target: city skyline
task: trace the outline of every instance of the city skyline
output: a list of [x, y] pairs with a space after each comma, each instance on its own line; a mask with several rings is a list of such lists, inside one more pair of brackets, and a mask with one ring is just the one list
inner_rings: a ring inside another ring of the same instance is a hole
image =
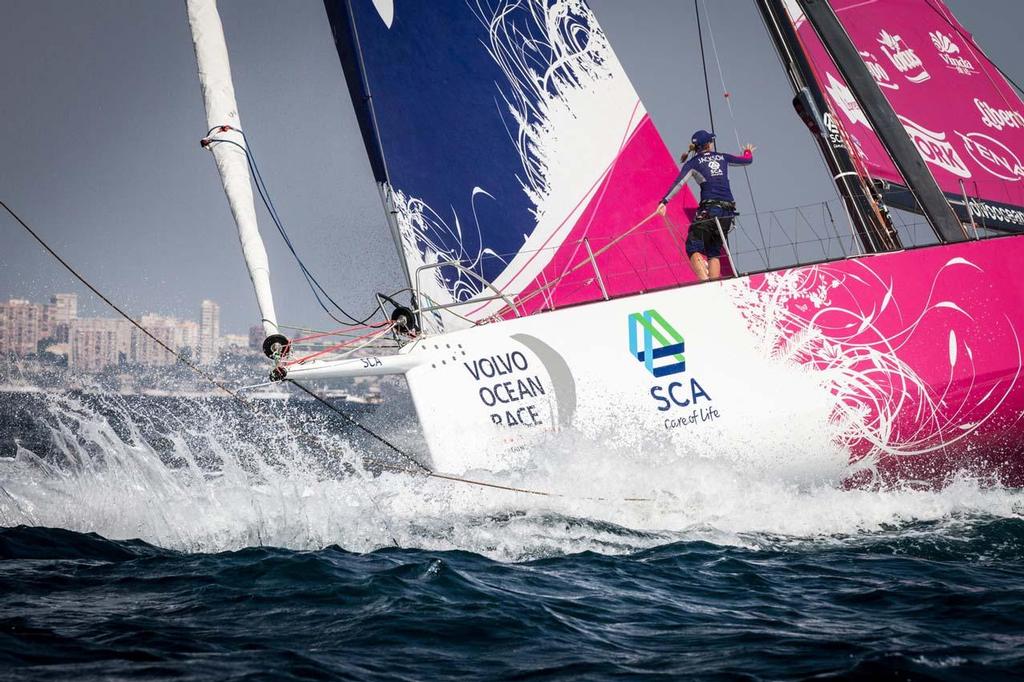
[[[70, 305], [71, 317], [77, 317], [77, 312], [80, 302], [78, 293], [68, 293], [53, 293], [45, 295], [52, 299], [56, 298], [69, 302], [61, 305]], [[44, 305], [33, 300], [34, 297], [26, 295], [18, 295], [17, 292], [0, 294], [0, 303], [8, 303], [12, 301], [24, 301], [39, 305]], [[142, 323], [143, 318], [174, 318], [178, 317], [165, 311], [147, 310], [134, 319]], [[123, 319], [115, 311], [104, 305], [97, 309], [105, 314], [92, 314], [88, 317], [99, 318]], [[231, 332], [226, 332], [221, 336], [248, 336], [250, 330], [255, 327], [263, 328], [257, 322], [253, 322], [240, 331], [237, 327]], [[200, 315], [196, 318], [201, 317], [202, 303], [211, 299], [204, 299], [199, 303]], [[52, 300], [48, 303], [52, 305], [56, 302]], [[216, 305], [220, 305], [211, 300]]]
[[13, 298], [0, 302], [0, 355], [7, 355], [63, 358], [68, 369], [95, 373], [111, 366], [163, 367], [175, 364], [179, 358], [167, 352], [165, 345], [181, 354], [193, 357], [199, 365], [210, 365], [218, 361], [223, 350], [253, 348], [251, 327], [248, 334], [221, 334], [219, 324], [220, 306], [207, 298], [199, 305], [199, 321], [154, 313], [143, 314], [137, 321], [148, 333], [144, 333], [128, 320], [118, 316], [78, 317], [78, 295], [73, 293], [54, 293], [49, 298], [49, 303], [34, 303], [29, 299]]

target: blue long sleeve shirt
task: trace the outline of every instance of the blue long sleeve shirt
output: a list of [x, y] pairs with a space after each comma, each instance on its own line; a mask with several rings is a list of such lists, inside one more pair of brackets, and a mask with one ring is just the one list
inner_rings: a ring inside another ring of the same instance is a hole
[[700, 200], [734, 201], [728, 178], [728, 167], [734, 165], [747, 165], [753, 162], [752, 152], [746, 151], [740, 156], [711, 151], [706, 151], [691, 158], [683, 164], [676, 178], [661, 202], [666, 203], [678, 192], [686, 181], [692, 176], [700, 186]]

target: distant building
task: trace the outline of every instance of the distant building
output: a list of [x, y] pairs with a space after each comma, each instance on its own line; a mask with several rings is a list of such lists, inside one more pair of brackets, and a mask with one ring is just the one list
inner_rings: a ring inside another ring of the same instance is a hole
[[92, 318], [79, 318], [70, 323], [70, 348], [69, 367], [83, 371], [99, 371], [106, 367], [126, 364], [131, 361], [133, 337], [131, 324], [122, 319]]
[[219, 305], [212, 301], [204, 300], [201, 305], [201, 317], [199, 335], [198, 358], [200, 364], [211, 364], [217, 361], [219, 350], [220, 327], [219, 322]]
[[249, 327], [249, 348], [262, 351], [262, 346], [265, 336], [265, 332], [262, 324]]
[[249, 346], [249, 337], [243, 335], [225, 334], [221, 338], [221, 343], [220, 345], [222, 349], [230, 349], [236, 351], [246, 350]]
[[46, 337], [47, 327], [46, 311], [43, 305], [35, 304], [23, 299], [11, 299], [5, 303], [0, 303], [0, 353], [5, 354], [11, 353], [22, 356], [37, 352], [39, 341]]
[[52, 296], [48, 305], [35, 304], [23, 299], [12, 299], [4, 303], [0, 303], [0, 354], [13, 353], [20, 356], [40, 352], [40, 342], [49, 339], [55, 344], [65, 344], [69, 338], [70, 323], [77, 318], [77, 294], [57, 294]]
[[191, 350], [192, 358], [195, 359], [197, 355], [199, 346], [200, 331], [199, 324], [192, 320], [186, 320], [182, 321], [178, 321], [175, 329], [174, 346], [179, 352], [187, 348]]
[[48, 336], [58, 343], [68, 343], [71, 322], [77, 318], [77, 294], [59, 293], [51, 296], [50, 303], [47, 307], [48, 327]]
[[[167, 366], [176, 363], [176, 357], [162, 347], [151, 337], [137, 329], [133, 328], [130, 359], [133, 364], [145, 366]], [[179, 350], [176, 341], [177, 328], [180, 323], [175, 319], [151, 314], [142, 316], [140, 321], [143, 327], [163, 343], [175, 351]]]
[[[219, 306], [211, 301], [203, 301], [201, 323], [153, 314], [143, 315], [139, 322], [156, 340], [127, 321], [120, 319], [78, 317], [78, 298], [76, 294], [60, 293], [51, 296], [48, 304], [35, 304], [23, 299], [13, 299], [0, 303], [0, 354], [12, 353], [23, 356], [43, 351], [67, 357], [68, 367], [85, 372], [95, 372], [111, 366], [136, 365], [147, 367], [160, 367], [174, 364], [178, 359], [160, 344], [165, 345], [179, 353], [189, 348], [191, 358], [207, 364], [216, 361], [220, 349], [219, 326]], [[244, 348], [249, 339], [243, 336], [231, 336], [229, 342]]]

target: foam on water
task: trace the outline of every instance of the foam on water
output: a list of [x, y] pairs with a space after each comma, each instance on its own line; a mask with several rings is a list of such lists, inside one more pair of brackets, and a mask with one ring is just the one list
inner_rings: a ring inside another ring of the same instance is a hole
[[[482, 488], [396, 473], [369, 474], [363, 450], [315, 418], [283, 428], [280, 417], [257, 420], [214, 402], [140, 408], [108, 395], [98, 404], [68, 395], [50, 397], [40, 417], [54, 443], [45, 454], [19, 445], [14, 457], [0, 460], [0, 524], [56, 527], [97, 533], [111, 539], [139, 538], [164, 548], [212, 552], [262, 544], [311, 550], [334, 544], [358, 552], [394, 544], [427, 549], [462, 549], [509, 561], [584, 551], [620, 553], [691, 539], [747, 547], [781, 547], [862, 542], [926, 523], [929, 533], [955, 534], [966, 519], [1024, 517], [1023, 491], [988, 487], [964, 477], [939, 490], [845, 490], [811, 466], [812, 475], [779, 474], [737, 458], [707, 453], [676, 458], [655, 449], [643, 456], [577, 435], [563, 435], [531, 454], [529, 467], [500, 477], [479, 471], [469, 477], [565, 495], [548, 497]], [[813, 453], [792, 453], [794, 462], [813, 460]]]

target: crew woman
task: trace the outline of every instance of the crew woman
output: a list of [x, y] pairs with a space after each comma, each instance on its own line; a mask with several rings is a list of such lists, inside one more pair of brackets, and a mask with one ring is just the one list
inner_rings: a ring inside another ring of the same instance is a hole
[[[714, 134], [704, 130], [699, 130], [693, 135], [688, 153], [683, 158], [684, 162], [677, 176], [657, 209], [658, 215], [665, 215], [667, 204], [692, 175], [700, 187], [700, 203], [694, 220], [689, 227], [686, 243], [686, 251], [695, 275], [702, 281], [719, 278], [721, 273], [722, 234], [728, 233], [737, 212], [728, 177], [728, 166], [751, 164], [753, 160], [754, 145], [745, 145], [742, 157], [715, 151]], [[686, 160], [692, 152], [693, 157]]]

